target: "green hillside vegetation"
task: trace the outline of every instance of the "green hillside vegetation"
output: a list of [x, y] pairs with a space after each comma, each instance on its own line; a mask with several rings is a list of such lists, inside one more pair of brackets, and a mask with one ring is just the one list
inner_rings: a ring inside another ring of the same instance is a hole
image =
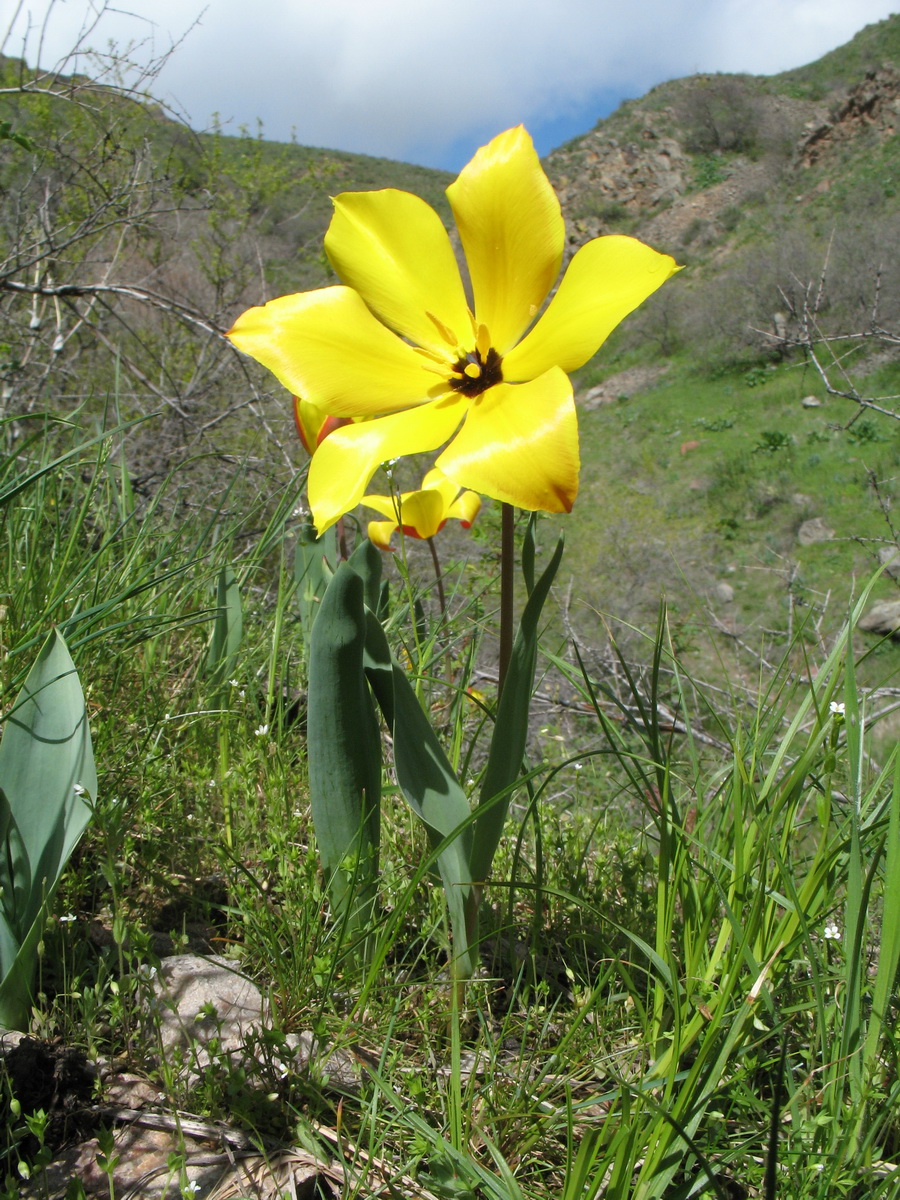
[[900, 22], [895, 14], [885, 19], [867, 26], [844, 45], [824, 55], [813, 63], [773, 76], [772, 83], [780, 89], [798, 88], [817, 92], [813, 99], [823, 98], [855, 85], [868, 72], [876, 69], [886, 62], [897, 63], [900, 59]]
[[[769, 78], [710, 74], [661, 84], [547, 157], [567, 222], [569, 250], [602, 233], [632, 233], [686, 266], [577, 373], [582, 487], [572, 515], [537, 520], [538, 576], [563, 531], [566, 553], [544, 612], [526, 758], [481, 907], [481, 969], [468, 984], [453, 977], [448, 916], [433, 846], [403, 803], [397, 737], [383, 773], [381, 853], [369, 928], [335, 922], [336, 895], [321, 871], [309, 802], [310, 630], [323, 595], [322, 547], [309, 548], [304, 465], [286, 392], [222, 336], [247, 305], [335, 281], [321, 248], [334, 193], [395, 186], [423, 195], [449, 225], [447, 174], [392, 161], [267, 141], [262, 130], [194, 133], [149, 98], [0, 59], [0, 689], [4, 728], [22, 730], [40, 705], [17, 699], [50, 631], [64, 637], [83, 685], [99, 782], [87, 829], [49, 906], [22, 1022], [36, 1039], [15, 1057], [0, 1046], [0, 1197], [126, 1195], [125, 1169], [144, 1154], [175, 1196], [421, 1196], [425, 1200], [819, 1200], [900, 1198], [900, 892], [900, 768], [897, 753], [898, 641], [856, 627], [873, 602], [897, 599], [897, 581], [878, 562], [898, 546], [900, 363], [900, 17], [890, 17], [811, 66]], [[402, 538], [374, 613], [468, 798], [480, 788], [497, 711], [496, 625], [500, 506], [487, 502], [470, 534], [451, 525], [437, 537], [445, 605], [427, 544]], [[229, 1049], [222, 1017], [188, 1017], [183, 1049], [166, 1050], [156, 986], [163, 955], [212, 952], [261, 985], [266, 1018]], [[12, 786], [0, 777], [0, 974], [21, 937], [16, 906], [40, 874], [25, 870]], [[61, 1153], [90, 1135], [77, 1169]], [[394, 474], [404, 488], [421, 477], [417, 462]], [[371, 512], [345, 520], [352, 545]]]

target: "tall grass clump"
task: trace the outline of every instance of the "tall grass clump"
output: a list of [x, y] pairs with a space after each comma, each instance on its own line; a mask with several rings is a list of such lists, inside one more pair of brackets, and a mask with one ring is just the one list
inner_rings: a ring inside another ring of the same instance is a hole
[[[850, 635], [860, 604], [826, 659], [797, 681], [783, 671], [751, 703], [744, 696], [729, 714], [710, 707], [667, 651], [663, 624], [645, 672], [619, 662], [627, 691], [613, 697], [604, 681], [568, 672], [594, 709], [610, 754], [648, 817], [645, 829], [655, 859], [655, 913], [651, 937], [622, 926], [632, 949], [614, 970], [630, 1031], [604, 1065], [609, 1078], [604, 1121], [566, 1160], [579, 1185], [565, 1194], [642, 1197], [740, 1194], [775, 1196], [896, 1195], [897, 1133], [894, 1029], [900, 912], [892, 887], [899, 849], [900, 785], [896, 753], [877, 765], [867, 751], [866, 701], [855, 685]], [[724, 752], [712, 757], [691, 727], [700, 715]], [[672, 710], [683, 723], [681, 735], [673, 731]]]

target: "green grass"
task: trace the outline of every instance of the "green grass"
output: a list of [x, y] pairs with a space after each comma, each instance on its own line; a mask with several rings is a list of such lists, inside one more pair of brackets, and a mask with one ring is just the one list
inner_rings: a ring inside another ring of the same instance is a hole
[[[447, 981], [447, 920], [422, 836], [389, 784], [372, 953], [364, 965], [347, 953], [329, 918], [308, 813], [302, 708], [306, 655], [293, 563], [295, 487], [226, 520], [223, 508], [173, 518], [163, 499], [141, 510], [110, 435], [93, 443], [83, 430], [34, 424], [35, 437], [5, 460], [4, 547], [3, 697], [11, 696], [50, 623], [65, 629], [88, 694], [102, 799], [57, 897], [57, 919], [46, 934], [32, 1027], [147, 1074], [168, 1109], [230, 1122], [266, 1144], [314, 1146], [356, 1171], [344, 1194], [367, 1196], [382, 1177], [444, 1197], [645, 1199], [746, 1194], [811, 1198], [897, 1195], [900, 1160], [896, 1075], [895, 988], [900, 913], [888, 884], [900, 856], [900, 784], [894, 752], [873, 760], [865, 665], [852, 666], [862, 647], [836, 616], [825, 646], [796, 628], [750, 685], [695, 683], [678, 647], [680, 619], [651, 616], [617, 640], [581, 630], [580, 655], [548, 635], [529, 757], [535, 772], [515, 796], [483, 913], [482, 973], [461, 996]], [[686, 487], [702, 463], [677, 452], [688, 436], [716, 446], [720, 462], [751, 455], [750, 497], [783, 451], [752, 451], [767, 428], [797, 437], [812, 416], [788, 403], [804, 382], [782, 369], [751, 386], [737, 377], [703, 385], [721, 400], [697, 426], [699, 382], [686, 378], [585, 419], [585, 493], [624, 499], [580, 507], [567, 529], [569, 568], [589, 573], [578, 552], [614, 514], [693, 537], [713, 511], [709, 495]], [[271, 1026], [247, 1063], [220, 1056], [189, 1083], [158, 1063], [156, 1033], [146, 1014], [147, 967], [198, 934], [259, 981], [271, 999]], [[426, 557], [411, 553], [410, 568], [436, 638], [424, 638], [422, 696], [472, 778], [481, 771], [484, 713], [465, 693], [472, 682], [491, 706], [491, 685], [473, 674], [468, 638], [484, 607], [482, 572], [450, 571], [451, 627], [437, 635]], [[303, 1031], [367, 1052], [358, 1092], [340, 1093], [320, 1073], [279, 1070], [288, 1034]], [[209, 673], [218, 578], [230, 566], [240, 586], [244, 628], [225, 683]], [[9, 1109], [4, 1175], [24, 1156], [22, 1116]], [[728, 545], [746, 574], [760, 547], [747, 521]], [[408, 643], [402, 593], [395, 593], [390, 637]], [[782, 488], [806, 478], [797, 451]], [[833, 476], [843, 453], [822, 442]], [[651, 492], [627, 490], [646, 475]]]

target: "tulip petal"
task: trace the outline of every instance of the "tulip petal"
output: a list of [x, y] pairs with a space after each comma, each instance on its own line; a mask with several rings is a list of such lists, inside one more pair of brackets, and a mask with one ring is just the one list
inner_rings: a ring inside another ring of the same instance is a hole
[[447, 518], [446, 503], [439, 491], [432, 489], [424, 489], [403, 496], [400, 511], [400, 523], [404, 530], [413, 532], [415, 536], [423, 539], [435, 536]]
[[464, 528], [470, 528], [481, 508], [481, 497], [474, 491], [463, 491], [457, 500], [448, 507], [447, 514], [448, 518], [454, 518], [459, 520]]
[[528, 133], [520, 126], [500, 134], [478, 152], [447, 191], [466, 256], [472, 284], [477, 322], [487, 326], [493, 347], [503, 356], [534, 320], [559, 273], [564, 245], [564, 224], [558, 200], [544, 172]]
[[579, 457], [577, 419], [570, 380], [561, 370], [554, 368], [531, 382], [515, 385], [499, 384], [482, 394], [472, 407], [461, 430], [437, 460], [435, 465], [460, 485], [524, 509], [554, 512], [570, 511], [578, 491]]
[[384, 516], [397, 522], [399, 500], [398, 496], [371, 494], [367, 494], [362, 497], [360, 502]]
[[422, 198], [393, 188], [378, 191], [343, 193], [334, 199], [335, 212], [325, 238], [325, 250], [340, 279], [358, 292], [371, 310], [387, 325], [420, 346], [427, 347], [455, 362], [460, 347], [471, 348], [473, 332], [465, 293], [451, 242], [436, 212]]
[[580, 248], [572, 259], [557, 292], [535, 327], [503, 360], [503, 378], [510, 381], [534, 379], [554, 365], [568, 372], [581, 366], [590, 359], [616, 325], [679, 269], [673, 258], [659, 253], [634, 238], [614, 235], [594, 239]]
[[373, 474], [381, 463], [393, 458], [434, 450], [450, 437], [465, 415], [469, 401], [454, 393], [401, 413], [338, 428], [322, 442], [311, 460], [308, 481], [308, 496], [314, 522], [320, 535], [360, 501]]
[[370, 521], [367, 527], [367, 535], [369, 539], [375, 546], [384, 551], [392, 551], [391, 538], [398, 527], [396, 521]]
[[236, 347], [266, 366], [289, 390], [334, 416], [358, 416], [383, 413], [422, 403], [436, 387], [445, 388], [438, 377], [423, 366], [423, 357], [378, 321], [355, 292], [345, 287], [330, 287], [306, 293], [284, 296], [243, 312], [227, 335]]

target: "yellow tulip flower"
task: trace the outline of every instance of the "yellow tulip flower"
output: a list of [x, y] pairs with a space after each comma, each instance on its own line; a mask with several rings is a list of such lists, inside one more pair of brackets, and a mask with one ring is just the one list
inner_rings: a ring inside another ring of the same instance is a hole
[[580, 467], [576, 410], [568, 373], [586, 363], [618, 323], [679, 269], [673, 259], [630, 237], [610, 236], [593, 239], [576, 252], [546, 309], [562, 263], [565, 235], [560, 205], [525, 129], [518, 127], [502, 133], [480, 149], [447, 191], [465, 256], [473, 296], [470, 307], [451, 241], [437, 214], [419, 197], [394, 189], [339, 194], [324, 246], [342, 285], [282, 297], [243, 313], [228, 335], [236, 346], [269, 368], [286, 387], [335, 417], [364, 418], [332, 432], [320, 445], [310, 465], [308, 500], [320, 534], [360, 501], [375, 470], [384, 460], [444, 448], [435, 465], [458, 485], [528, 510], [569, 511], [576, 497]]
[[425, 474], [420, 490], [404, 493], [399, 496], [363, 495], [361, 503], [383, 514], [389, 520], [368, 522], [369, 539], [382, 550], [391, 550], [390, 540], [394, 532], [400, 527], [407, 536], [422, 539], [429, 539], [442, 529], [448, 519], [459, 519], [464, 529], [469, 529], [480, 509], [481, 498], [471, 490], [460, 493], [459, 487], [436, 469]]

